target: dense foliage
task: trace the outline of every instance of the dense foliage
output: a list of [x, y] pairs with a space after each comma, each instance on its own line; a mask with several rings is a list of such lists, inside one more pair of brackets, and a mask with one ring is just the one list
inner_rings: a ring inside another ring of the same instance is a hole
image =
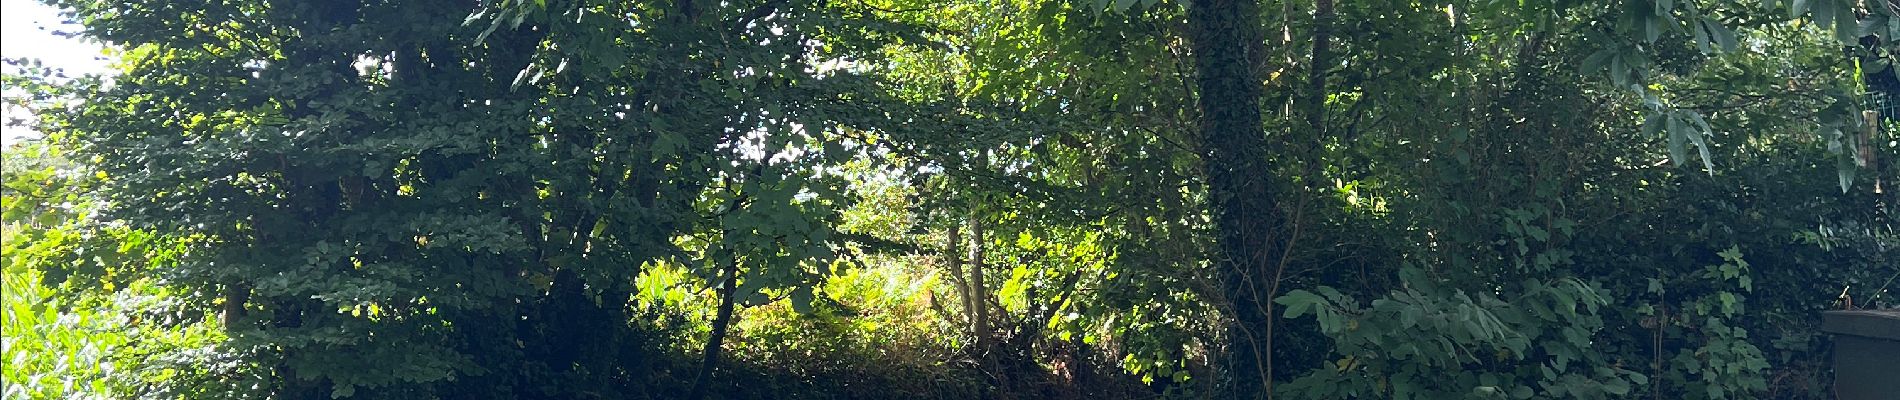
[[118, 58], [115, 75], [70, 78], [30, 60], [8, 60], [7, 100], [36, 114], [23, 122], [46, 135], [5, 153], [6, 398], [1153, 398], [1830, 398], [1829, 341], [1815, 329], [1821, 310], [1892, 305], [1887, 289], [1900, 274], [1892, 182], [1900, 146], [1891, 132], [1900, 71], [1893, 63], [1900, 5], [1834, 0], [1437, 1], [694, 0], [54, 1]]

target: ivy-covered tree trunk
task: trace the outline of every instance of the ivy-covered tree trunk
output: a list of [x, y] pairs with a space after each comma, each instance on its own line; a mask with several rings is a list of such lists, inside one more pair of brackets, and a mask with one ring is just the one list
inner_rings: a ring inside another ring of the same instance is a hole
[[1275, 234], [1284, 224], [1268, 174], [1260, 100], [1263, 88], [1255, 67], [1264, 38], [1258, 20], [1258, 5], [1251, 0], [1196, 0], [1190, 4], [1188, 17], [1197, 73], [1203, 161], [1214, 211], [1220, 253], [1217, 262], [1230, 319], [1224, 369], [1225, 391], [1233, 398], [1266, 398], [1271, 348], [1263, 330], [1267, 321], [1265, 290], [1269, 285], [1268, 266], [1283, 253]]

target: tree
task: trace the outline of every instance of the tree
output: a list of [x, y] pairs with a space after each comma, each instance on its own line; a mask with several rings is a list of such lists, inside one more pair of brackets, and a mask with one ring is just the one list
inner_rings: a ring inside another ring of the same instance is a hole
[[1270, 397], [1266, 383], [1271, 381], [1271, 340], [1255, 330], [1265, 328], [1269, 314], [1263, 310], [1271, 294], [1263, 291], [1278, 277], [1270, 275], [1282, 257], [1284, 219], [1268, 174], [1265, 137], [1262, 118], [1260, 73], [1253, 67], [1259, 65], [1265, 41], [1259, 23], [1258, 5], [1248, 0], [1195, 0], [1188, 5], [1199, 91], [1200, 121], [1205, 166], [1221, 251], [1217, 257], [1231, 322], [1225, 368], [1235, 397]]
[[474, 397], [558, 396], [634, 389], [647, 352], [627, 306], [634, 277], [656, 262], [688, 266], [721, 292], [724, 303], [704, 358], [712, 368], [731, 304], [758, 304], [781, 292], [802, 305], [813, 300], [812, 285], [829, 272], [836, 210], [850, 204], [828, 166], [855, 156], [844, 130], [873, 130], [896, 122], [864, 102], [882, 97], [866, 78], [822, 63], [871, 55], [879, 36], [902, 32], [850, 8], [803, 1], [707, 2], [666, 2], [190, 2], [68, 2], [93, 35], [122, 47], [125, 70], [114, 82], [86, 87], [86, 102], [47, 114], [52, 134], [109, 177], [102, 192], [109, 220], [190, 243], [165, 280], [198, 307], [221, 309], [230, 340], [216, 345], [214, 355], [235, 357], [209, 374], [260, 380], [219, 378], [241, 397], [413, 396]]
[[[319, 398], [873, 397], [891, 391], [952, 398], [1120, 398], [1143, 392], [1192, 397], [1488, 397], [1531, 398], [1823, 396], [1825, 346], [1803, 327], [1844, 288], [1865, 306], [1893, 279], [1890, 195], [1879, 189], [1894, 160], [1880, 105], [1857, 94], [1886, 86], [1890, 9], [1839, 1], [1481, 2], [1031, 1], [1027, 0], [471, 1], [456, 0], [284, 2], [60, 2], [123, 58], [123, 76], [61, 85], [10, 73], [7, 84], [30, 88], [51, 147], [74, 161], [45, 186], [46, 169], [9, 170], [8, 196], [44, 191], [96, 207], [6, 254], [80, 301], [165, 339], [124, 344], [121, 381], [144, 397]], [[36, 203], [8, 201], [9, 218], [44, 214]], [[1856, 174], [1872, 174], [1873, 193], [1851, 191]]]

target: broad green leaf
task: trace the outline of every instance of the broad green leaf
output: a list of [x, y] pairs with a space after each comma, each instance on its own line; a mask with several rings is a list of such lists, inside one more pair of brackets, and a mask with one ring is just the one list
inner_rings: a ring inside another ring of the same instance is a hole
[[1722, 24], [1712, 17], [1702, 20], [1701, 25], [1710, 32], [1710, 36], [1723, 51], [1728, 52], [1733, 52], [1738, 50], [1739, 45], [1735, 32]]
[[809, 286], [798, 286], [792, 290], [789, 300], [794, 311], [799, 314], [810, 314], [812, 311], [812, 304], [814, 300], [813, 289]]
[[1676, 115], [1669, 115], [1665, 119], [1668, 142], [1668, 149], [1672, 162], [1679, 167], [1686, 164], [1687, 155], [1688, 137], [1692, 134], [1686, 123]]
[[1314, 293], [1304, 290], [1293, 290], [1273, 301], [1286, 307], [1283, 318], [1292, 319], [1301, 317], [1310, 310], [1318, 309], [1326, 305], [1326, 299]]

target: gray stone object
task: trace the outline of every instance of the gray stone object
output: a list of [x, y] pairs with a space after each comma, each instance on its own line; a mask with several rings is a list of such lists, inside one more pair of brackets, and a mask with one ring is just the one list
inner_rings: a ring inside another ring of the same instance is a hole
[[1834, 365], [1835, 377], [1834, 388], [1839, 400], [1900, 400], [1900, 309], [1881, 310], [1830, 311], [1824, 313], [1821, 331], [1834, 335]]

